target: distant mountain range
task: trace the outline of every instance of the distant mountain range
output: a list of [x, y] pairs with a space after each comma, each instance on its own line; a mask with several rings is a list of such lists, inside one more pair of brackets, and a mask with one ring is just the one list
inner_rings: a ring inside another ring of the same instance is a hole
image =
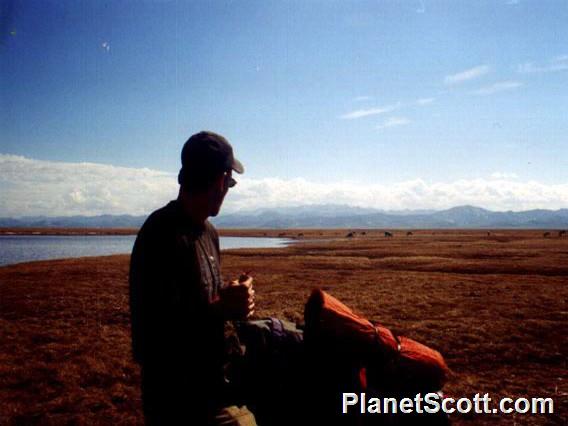
[[[511, 228], [515, 229], [532, 228], [568, 228], [568, 209], [553, 210], [531, 210], [519, 212], [496, 212], [472, 206], [461, 206], [439, 211], [421, 210], [386, 211], [374, 209], [329, 204], [267, 209], [229, 214], [223, 214], [211, 221], [219, 228], [271, 228], [275, 229], [294, 228], [472, 228]], [[108, 228], [139, 228], [147, 216], [115, 215], [91, 216], [48, 217], [44, 216], [16, 218], [0, 218], [0, 227]]]
[[38, 216], [34, 216], [18, 218], [0, 218], [0, 227], [13, 227], [54, 228], [139, 228], [143, 223], [147, 216], [117, 215], [99, 215], [97, 216], [62, 216], [58, 217]]

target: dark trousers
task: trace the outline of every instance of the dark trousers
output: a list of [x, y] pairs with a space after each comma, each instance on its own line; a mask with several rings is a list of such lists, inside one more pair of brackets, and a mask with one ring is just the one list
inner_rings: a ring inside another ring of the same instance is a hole
[[207, 380], [197, 377], [192, 377], [179, 368], [175, 369], [169, 368], [161, 363], [157, 365], [147, 365], [141, 367], [142, 388], [142, 399], [145, 422], [148, 426], [165, 425], [180, 425], [211, 426], [215, 425], [232, 426], [256, 426], [255, 417], [245, 406], [230, 404], [219, 387], [213, 388], [210, 383], [214, 382], [211, 378]]
[[206, 425], [209, 414], [212, 410], [212, 401], [206, 401], [204, 395], [208, 395], [205, 389], [201, 389], [197, 382], [192, 382], [182, 372], [160, 366], [143, 365], [141, 369], [143, 410], [146, 425], [152, 426], [159, 425], [177, 425], [181, 424]]

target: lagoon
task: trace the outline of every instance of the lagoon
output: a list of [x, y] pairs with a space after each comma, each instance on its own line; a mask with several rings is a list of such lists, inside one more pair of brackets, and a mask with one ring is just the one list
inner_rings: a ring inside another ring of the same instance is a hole
[[[1, 235], [0, 240], [0, 266], [24, 262], [90, 256], [100, 256], [118, 254], [129, 254], [132, 249], [136, 236], [132, 235], [22, 235]], [[272, 248], [285, 246], [290, 240], [278, 238], [242, 237], [220, 237], [221, 249], [248, 248]]]

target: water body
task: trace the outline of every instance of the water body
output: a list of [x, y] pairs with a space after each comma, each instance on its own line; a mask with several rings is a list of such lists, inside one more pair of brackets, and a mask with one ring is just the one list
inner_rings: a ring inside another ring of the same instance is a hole
[[[130, 254], [134, 243], [135, 235], [95, 235], [79, 236], [75, 235], [67, 236], [32, 235], [1, 235], [0, 240], [0, 266], [5, 265], [31, 261], [81, 257], [88, 256], [99, 256], [117, 254]], [[290, 240], [279, 238], [240, 237], [220, 237], [221, 249], [244, 248], [272, 248], [285, 246]]]

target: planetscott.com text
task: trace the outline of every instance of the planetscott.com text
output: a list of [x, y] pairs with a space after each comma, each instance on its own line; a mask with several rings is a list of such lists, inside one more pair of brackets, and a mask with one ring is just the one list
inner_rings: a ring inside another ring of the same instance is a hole
[[433, 414], [441, 412], [449, 414], [455, 413], [466, 414], [470, 413], [483, 414], [551, 414], [555, 411], [552, 398], [535, 397], [531, 398], [508, 398], [492, 399], [487, 393], [482, 395], [478, 393], [471, 398], [466, 397], [454, 398], [441, 395], [437, 393], [416, 394], [414, 398], [373, 397], [364, 393], [342, 393], [342, 414], [357, 412], [364, 414], [398, 414], [422, 413]]

